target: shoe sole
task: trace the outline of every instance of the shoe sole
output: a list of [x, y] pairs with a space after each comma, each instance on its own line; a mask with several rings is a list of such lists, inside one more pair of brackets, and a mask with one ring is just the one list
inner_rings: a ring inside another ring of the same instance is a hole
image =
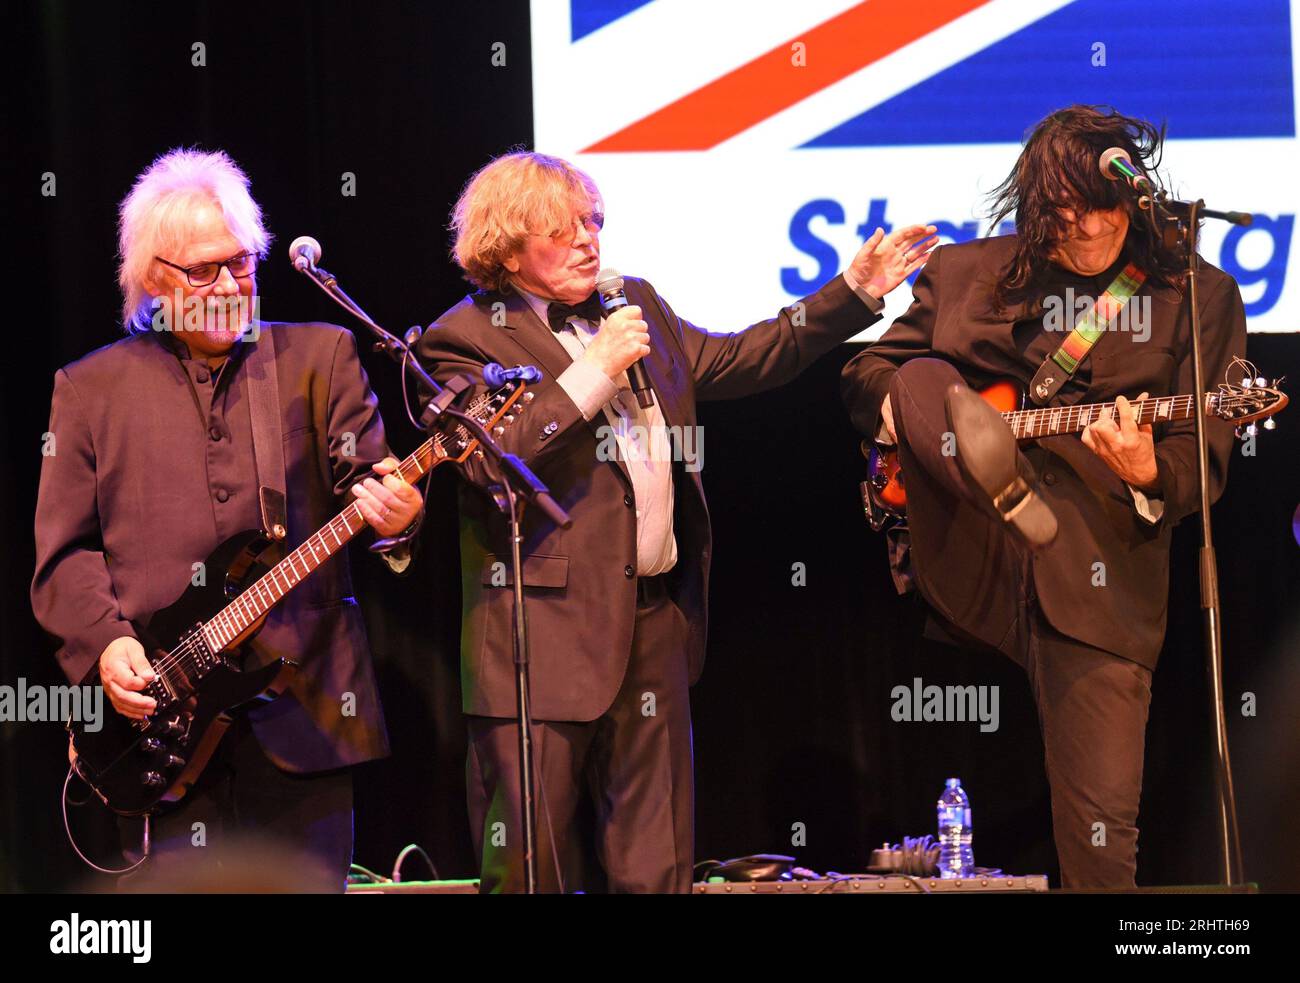
[[956, 438], [958, 467], [969, 482], [983, 493], [1000, 516], [1031, 548], [1040, 549], [1053, 543], [1058, 531], [1056, 517], [1047, 503], [1018, 473], [1016, 441], [999, 413], [968, 387], [954, 384], [946, 391], [945, 406], [949, 428]]

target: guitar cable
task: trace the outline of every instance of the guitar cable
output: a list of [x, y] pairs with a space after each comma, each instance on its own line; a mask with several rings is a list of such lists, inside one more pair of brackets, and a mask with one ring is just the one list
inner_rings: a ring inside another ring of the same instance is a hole
[[[111, 875], [120, 875], [128, 873], [141, 866], [149, 857], [151, 852], [150, 829], [150, 818], [147, 813], [143, 818], [144, 820], [140, 859], [126, 867], [117, 869], [111, 869], [100, 866], [92, 861], [81, 849], [77, 843], [71, 830], [68, 813], [68, 791], [72, 778], [76, 772], [76, 764], [71, 763], [65, 780], [61, 799], [62, 813], [66, 836], [70, 844], [81, 860], [98, 872]], [[89, 798], [77, 804], [84, 804]]]

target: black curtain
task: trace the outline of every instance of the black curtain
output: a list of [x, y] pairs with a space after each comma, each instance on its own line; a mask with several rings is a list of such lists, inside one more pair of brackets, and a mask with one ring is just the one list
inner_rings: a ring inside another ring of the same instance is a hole
[[[0, 684], [63, 682], [26, 601], [33, 564], [31, 520], [54, 369], [120, 336], [114, 268], [114, 210], [136, 174], [161, 151], [181, 144], [225, 149], [247, 169], [277, 242], [258, 279], [268, 319], [344, 319], [281, 255], [289, 240], [306, 231], [323, 241], [326, 263], [376, 319], [394, 331], [429, 322], [467, 291], [448, 255], [447, 213], [466, 177], [492, 155], [532, 141], [527, 4], [290, 3], [249, 7], [34, 3], [10, 9], [4, 197], [11, 283], [0, 448], [9, 478], [0, 484], [4, 567]], [[1024, 675], [1012, 663], [919, 642], [920, 609], [892, 592], [881, 541], [863, 523], [855, 489], [863, 464], [837, 395], [838, 369], [857, 349], [846, 345], [782, 391], [701, 409], [716, 539], [709, 666], [694, 693], [699, 857], [790, 851], [815, 869], [859, 870], [880, 841], [934, 831], [934, 801], [947, 775], [960, 774], [973, 797], [978, 861], [1018, 872], [1056, 872], [1037, 724]], [[459, 607], [453, 474], [435, 474], [419, 564], [410, 578], [395, 580], [361, 549], [353, 557], [395, 753], [357, 772], [356, 861], [383, 871], [407, 841], [423, 845], [444, 877], [474, 874], [464, 803], [463, 738], [457, 660]], [[1254, 456], [1236, 458], [1229, 490], [1216, 510], [1225, 603], [1228, 701], [1248, 872], [1267, 887], [1300, 889], [1300, 849], [1284, 835], [1300, 801], [1298, 552], [1291, 528], [1300, 445], [1285, 415]], [[1176, 534], [1168, 643], [1155, 679], [1141, 825], [1140, 883], [1204, 883], [1215, 879], [1213, 783], [1195, 571], [1197, 532], [1190, 522]], [[57, 724], [4, 724], [0, 763], [0, 885], [11, 891], [66, 890], [93, 882], [66, 844], [58, 808], [66, 740]], [[1001, 686], [1001, 728], [987, 735], [971, 724], [907, 724], [890, 720], [891, 689], [916, 677], [935, 684], [983, 683]], [[396, 450], [410, 451], [418, 439], [404, 419], [396, 368], [383, 357], [362, 351]], [[1251, 354], [1269, 374], [1300, 378], [1300, 343], [1291, 335], [1251, 337]], [[110, 832], [102, 814], [73, 809], [78, 831], [107, 861]], [[605, 65], [575, 66], [575, 112], [583, 85], [597, 84]], [[1244, 692], [1256, 694], [1258, 715], [1240, 713]], [[795, 563], [805, 567], [806, 587], [792, 583]]]

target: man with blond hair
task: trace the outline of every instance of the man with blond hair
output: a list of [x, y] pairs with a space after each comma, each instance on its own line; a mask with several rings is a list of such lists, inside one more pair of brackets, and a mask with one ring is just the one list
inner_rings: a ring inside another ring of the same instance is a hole
[[[397, 567], [422, 505], [420, 493], [395, 475], [380, 417], [349, 332], [329, 324], [269, 324], [256, 319], [256, 268], [271, 241], [245, 175], [226, 154], [174, 149], [141, 173], [120, 209], [120, 274], [127, 336], [65, 367], [55, 374], [50, 426], [54, 451], [43, 459], [35, 526], [37, 564], [30, 594], [37, 619], [59, 644], [58, 658], [69, 679], [78, 683], [96, 663], [114, 711], [139, 720], [153, 712], [156, 702], [142, 691], [156, 675], [133, 624], [175, 601], [215, 546], [241, 530], [264, 525], [258, 487], [274, 484], [261, 450], [253, 454], [252, 360], [273, 374], [278, 401], [265, 430], [283, 447], [288, 548], [296, 547], [354, 499]], [[174, 807], [151, 817], [149, 860], [132, 879], [138, 887], [176, 888], [251, 837], [282, 851], [289, 887], [342, 890], [352, 851], [352, 784], [348, 766], [387, 755], [388, 743], [363, 626], [345, 560], [327, 561], [272, 611], [246, 658], [245, 668], [287, 657], [301, 666], [287, 692], [263, 706], [239, 711], [193, 790]]]
[[[733, 334], [711, 334], [678, 317], [647, 281], [626, 278], [627, 307], [605, 317], [594, 294], [605, 206], [593, 180], [566, 160], [521, 151], [501, 156], [474, 175], [454, 208], [455, 259], [478, 289], [444, 314], [422, 335], [417, 354], [440, 380], [462, 373], [480, 376], [485, 362], [536, 364], [545, 374], [526, 413], [500, 440], [534, 469], [574, 521], [563, 531], [535, 512], [524, 513], [523, 538], [538, 797], [538, 874], [543, 890], [571, 891], [599, 886], [582, 871], [583, 847], [594, 846], [609, 891], [687, 892], [693, 869], [693, 790], [689, 688], [703, 668], [711, 529], [697, 461], [686, 462], [685, 446], [696, 431], [696, 399], [736, 398], [787, 383], [824, 352], [880, 319], [881, 298], [925, 262], [933, 227], [912, 226], [887, 236], [877, 229], [843, 274], [773, 318]], [[518, 891], [523, 884], [512, 640], [508, 525], [486, 497], [466, 488], [461, 499], [463, 702], [469, 729], [468, 779], [471, 828], [481, 860], [483, 891]], [[656, 398], [646, 409], [631, 394], [627, 369], [641, 359]], [[590, 795], [597, 822], [595, 844], [582, 844], [574, 830], [583, 794]]]

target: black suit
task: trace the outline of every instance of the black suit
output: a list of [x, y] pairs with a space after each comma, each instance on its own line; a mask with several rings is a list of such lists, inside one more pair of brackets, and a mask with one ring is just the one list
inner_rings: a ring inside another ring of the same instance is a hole
[[[1073, 434], [1040, 440], [1041, 472], [1052, 477], [1040, 487], [1056, 514], [1060, 528], [1056, 545], [1031, 560], [1041, 606], [1054, 628], [1079, 640], [1154, 669], [1165, 633], [1169, 543], [1174, 524], [1199, 508], [1193, 420], [1156, 425], [1156, 454], [1164, 515], [1153, 525], [1143, 521], [1124, 482]], [[845, 367], [842, 393], [856, 428], [874, 436], [881, 405], [899, 366], [914, 358], [934, 357], [952, 364], [970, 385], [980, 387], [1002, 377], [1027, 385], [1041, 363], [1064, 339], [1064, 333], [1042, 331], [1040, 316], [1032, 316], [1023, 304], [995, 314], [990, 303], [992, 287], [1011, 254], [1015, 237], [1005, 236], [938, 248], [915, 284], [913, 306], [880, 338]], [[1106, 332], [1052, 405], [1101, 402], [1146, 391], [1155, 396], [1186, 394], [1192, 389], [1190, 344], [1177, 292], [1148, 280], [1132, 303], [1151, 297], [1150, 338], [1141, 342], [1134, 333]], [[914, 521], [912, 535], [917, 579], [927, 597], [948, 620], [996, 648], [1007, 634], [1015, 606], [1003, 593], [1007, 558], [983, 543], [957, 557], [952, 539], [939, 540]], [[1216, 267], [1203, 263], [1200, 284], [1207, 384], [1221, 382], [1232, 356], [1245, 354], [1245, 317], [1236, 283]], [[1212, 500], [1221, 494], [1233, 445], [1233, 424], [1212, 418], [1209, 428]], [[1089, 279], [1060, 272], [1059, 283], [1095, 297], [1110, 283], [1113, 271]], [[1090, 572], [1092, 562], [1104, 562], [1107, 590], [1094, 589]]]
[[[1155, 425], [1158, 486], [1143, 518], [1132, 490], [1075, 435], [1053, 436], [1025, 450], [1021, 462], [1056, 515], [1060, 531], [1052, 546], [1034, 555], [1022, 547], [963, 480], [955, 459], [941, 451], [945, 434], [944, 391], [954, 381], [980, 387], [1002, 377], [1026, 384], [1066, 334], [1045, 330], [1043, 316], [1024, 303], [999, 313], [992, 306], [993, 287], [1012, 254], [1015, 237], [1000, 237], [938, 248], [915, 284], [913, 305], [883, 336], [844, 367], [842, 392], [855, 424], [864, 434], [876, 435], [883, 398], [890, 396], [908, 499], [908, 523], [915, 585], [951, 635], [1000, 650], [1025, 666], [1038, 703], [1062, 874], [1067, 886], [1132, 886], [1134, 876], [1143, 745], [1151, 675], [1165, 635], [1171, 528], [1198, 507], [1193, 421]], [[1107, 402], [1120, 395], [1174, 396], [1192, 391], [1190, 341], [1176, 291], [1148, 281], [1130, 303], [1129, 315], [1138, 315], [1149, 297], [1149, 319], [1131, 323], [1132, 332], [1107, 331], [1050, 405]], [[1200, 286], [1207, 382], [1221, 382], [1232, 356], [1245, 352], [1245, 319], [1235, 281], [1204, 263]], [[1112, 268], [1093, 278], [1053, 268], [1047, 294], [1099, 296], [1127, 261], [1123, 255]], [[1232, 424], [1209, 421], [1211, 493], [1219, 497], [1232, 449]]]
[[[674, 525], [679, 561], [667, 578], [672, 611], [638, 603], [636, 517], [632, 484], [622, 462], [598, 460], [600, 415], [588, 422], [556, 379], [573, 359], [519, 295], [482, 292], [465, 298], [426, 331], [417, 348], [421, 359], [440, 381], [460, 372], [478, 377], [485, 362], [537, 364], [546, 374], [533, 402], [501, 440], [531, 466], [574, 520], [571, 530], [560, 530], [531, 509], [525, 517], [523, 546], [530, 636], [533, 709], [537, 721], [601, 724], [602, 715], [636, 712], [631, 680], [658, 675], [665, 680], [658, 706], [677, 722], [628, 774], [646, 775], [672, 755], [677, 855], [665, 860], [661, 853], [625, 864], [610, 851], [605, 867], [614, 888], [667, 890], [688, 887], [692, 861], [689, 809], [690, 761], [686, 687], [699, 676], [704, 661], [711, 538], [701, 474], [674, 465]], [[838, 276], [804, 301], [740, 333], [711, 334], [678, 317], [648, 282], [627, 279], [628, 303], [640, 306], [649, 325], [652, 352], [643, 360], [668, 427], [696, 427], [696, 399], [730, 399], [777, 386], [791, 379], [824, 352], [878, 319]], [[479, 718], [511, 718], [516, 708], [511, 642], [511, 591], [502, 581], [493, 586], [492, 564], [509, 561], [506, 521], [480, 492], [466, 488], [461, 497], [461, 544], [463, 580], [462, 674], [465, 712]], [[509, 753], [510, 739], [489, 734], [491, 724], [471, 722], [471, 790], [471, 818], [485, 815], [484, 801], [502, 793], [497, 780], [512, 786], [514, 779], [496, 756]], [[608, 774], [598, 784], [611, 814], [651, 807], [671, 791], [655, 783], [621, 799]], [[575, 784], [577, 778], [554, 774], [544, 761], [540, 780], [551, 799], [574, 797], [555, 783]], [[614, 770], [627, 760], [596, 737], [596, 755], [612, 753]], [[569, 727], [557, 742], [572, 747], [589, 741]], [[617, 817], [605, 819], [605, 843], [617, 839]], [[667, 660], [652, 673], [634, 662], [657, 657]], [[494, 867], [489, 838], [484, 858], [485, 879]], [[567, 823], [551, 809], [560, 837], [568, 835]], [[503, 800], [500, 807], [512, 821], [518, 806]], [[663, 875], [644, 875], [651, 866]]]

